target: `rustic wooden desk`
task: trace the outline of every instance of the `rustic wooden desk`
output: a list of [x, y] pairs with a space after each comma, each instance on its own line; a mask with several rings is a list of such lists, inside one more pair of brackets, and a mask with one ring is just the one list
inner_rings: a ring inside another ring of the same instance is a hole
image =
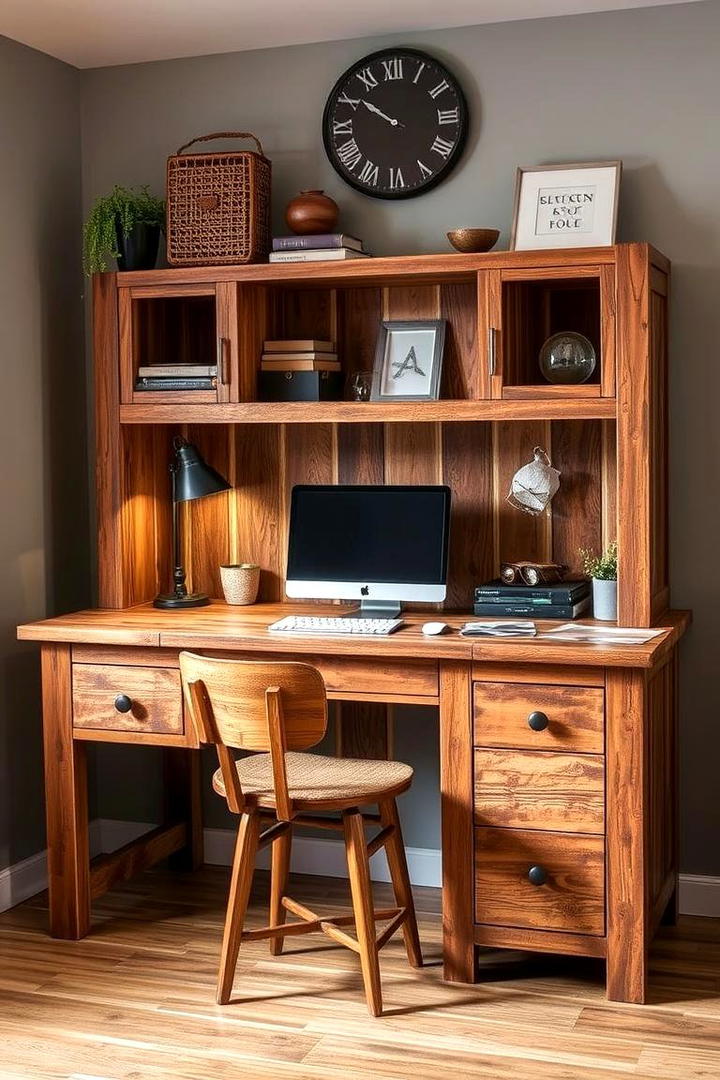
[[[645, 1001], [648, 945], [661, 918], [673, 914], [677, 878], [675, 805], [676, 647], [689, 619], [685, 612], [669, 613], [660, 621], [666, 632], [641, 647], [579, 645], [542, 639], [473, 641], [457, 634], [464, 617], [444, 616], [453, 629], [443, 637], [424, 638], [419, 628], [428, 615], [408, 615], [404, 629], [380, 639], [281, 638], [266, 627], [287, 612], [339, 613], [343, 608], [265, 603], [241, 610], [215, 601], [210, 607], [184, 613], [157, 611], [147, 604], [122, 610], [85, 611], [19, 627], [19, 638], [42, 643], [42, 662], [51, 934], [77, 940], [89, 931], [91, 899], [161, 858], [181, 851], [192, 866], [203, 862], [197, 741], [184, 713], [177, 654], [184, 649], [261, 658], [297, 658], [316, 665], [324, 675], [330, 699], [439, 706], [442, 817], [444, 959], [447, 980], [476, 981], [475, 947], [486, 945], [607, 958], [607, 996], [618, 1001]], [[171, 755], [168, 823], [118, 852], [89, 863], [85, 748], [88, 741], [158, 745]]]

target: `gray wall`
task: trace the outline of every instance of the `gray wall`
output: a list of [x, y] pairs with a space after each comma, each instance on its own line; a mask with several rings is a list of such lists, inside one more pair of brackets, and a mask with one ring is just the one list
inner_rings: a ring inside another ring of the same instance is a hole
[[[84, 196], [86, 203], [115, 183], [147, 183], [162, 191], [165, 156], [193, 135], [234, 127], [257, 132], [273, 162], [276, 228], [286, 199], [303, 187], [323, 187], [341, 202], [343, 229], [360, 234], [376, 254], [444, 251], [446, 229], [465, 224], [501, 226], [507, 244], [516, 164], [622, 158], [624, 163], [619, 240], [651, 240], [673, 260], [672, 377], [672, 560], [673, 604], [695, 608], [695, 625], [682, 650], [682, 868], [688, 872], [720, 874], [720, 802], [716, 796], [720, 724], [720, 685], [716, 676], [719, 633], [715, 624], [720, 586], [714, 563], [720, 522], [718, 491], [720, 370], [716, 356], [719, 339], [720, 143], [717, 134], [717, 109], [720, 98], [720, 2], [712, 2], [412, 34], [89, 71], [82, 75]], [[341, 184], [324, 157], [319, 123], [325, 98], [336, 77], [357, 57], [393, 42], [427, 49], [450, 64], [465, 85], [474, 125], [465, 157], [449, 181], [422, 198], [394, 204], [367, 199]], [[430, 846], [437, 840], [435, 777], [428, 775], [415, 792], [416, 823], [409, 829], [408, 842]], [[403, 724], [398, 746], [430, 771], [435, 731], [413, 713]], [[121, 794], [128, 783], [116, 777], [112, 811], [130, 811]], [[111, 783], [105, 758], [103, 787]]]
[[2, 480], [2, 523], [0, 527], [0, 869], [44, 847], [38, 649], [15, 642], [15, 624], [88, 603], [90, 546], [86, 510], [85, 479], [87, 469], [81, 280], [79, 263], [80, 197], [80, 76], [74, 69], [5, 38], [0, 38], [0, 129], [4, 141], [0, 171], [0, 330], [2, 377], [2, 421], [0, 425], [0, 465]]

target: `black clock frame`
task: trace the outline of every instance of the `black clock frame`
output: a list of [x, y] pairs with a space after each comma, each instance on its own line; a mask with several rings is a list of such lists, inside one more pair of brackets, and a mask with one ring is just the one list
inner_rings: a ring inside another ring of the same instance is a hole
[[[395, 46], [376, 51], [363, 57], [347, 68], [336, 81], [326, 101], [322, 119], [322, 134], [325, 151], [331, 165], [344, 182], [368, 198], [390, 200], [407, 199], [423, 195], [444, 181], [457, 164], [464, 151], [468, 136], [469, 122], [469, 112], [462, 86], [453, 72], [441, 61], [426, 52], [402, 46]], [[334, 145], [331, 132], [331, 106], [352, 73], [356, 70], [382, 58], [399, 53], [414, 57], [439, 67], [452, 82], [457, 96], [459, 112], [458, 137], [455, 147], [439, 171], [421, 187], [397, 192], [373, 192], [347, 175], [334, 160]]]

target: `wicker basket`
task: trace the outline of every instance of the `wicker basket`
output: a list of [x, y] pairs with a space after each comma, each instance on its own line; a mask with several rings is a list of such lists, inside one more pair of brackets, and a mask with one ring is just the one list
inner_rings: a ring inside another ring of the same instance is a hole
[[[238, 264], [259, 261], [266, 257], [270, 243], [271, 164], [265, 157], [258, 139], [249, 132], [218, 132], [194, 139], [180, 148], [167, 162], [167, 257], [169, 265], [182, 266], [217, 264]], [[192, 144], [220, 138], [248, 138], [254, 140], [258, 152], [248, 150], [218, 153], [184, 153]]]
[[221, 582], [226, 601], [230, 605], [250, 605], [255, 603], [258, 594], [260, 575], [260, 567], [255, 564], [236, 564], [220, 566]]

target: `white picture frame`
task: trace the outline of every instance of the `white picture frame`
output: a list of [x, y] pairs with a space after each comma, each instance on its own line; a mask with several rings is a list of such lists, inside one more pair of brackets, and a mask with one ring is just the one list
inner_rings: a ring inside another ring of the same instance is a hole
[[614, 244], [617, 224], [618, 200], [622, 161], [615, 161], [527, 167], [517, 167], [512, 230], [510, 250], [522, 250], [608, 246]]

